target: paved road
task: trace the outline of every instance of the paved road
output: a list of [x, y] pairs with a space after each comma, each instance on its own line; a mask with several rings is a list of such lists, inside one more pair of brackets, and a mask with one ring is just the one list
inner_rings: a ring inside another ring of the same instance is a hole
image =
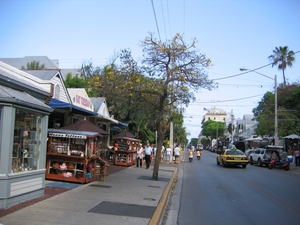
[[295, 172], [295, 170], [287, 171], [275, 169], [271, 170], [255, 166], [248, 165], [246, 169], [240, 168], [225, 168], [216, 165], [216, 154], [204, 151], [200, 162], [195, 159], [191, 164], [185, 160], [179, 168], [182, 174], [182, 180], [179, 179], [175, 188], [174, 194], [171, 198], [171, 205], [168, 210], [168, 215], [163, 224], [177, 224], [182, 225], [186, 224], [205, 225], [241, 224], [245, 225], [262, 224], [268, 223], [273, 224], [299, 224], [300, 218], [300, 203], [299, 205], [300, 193], [298, 190], [300, 186], [300, 174]]

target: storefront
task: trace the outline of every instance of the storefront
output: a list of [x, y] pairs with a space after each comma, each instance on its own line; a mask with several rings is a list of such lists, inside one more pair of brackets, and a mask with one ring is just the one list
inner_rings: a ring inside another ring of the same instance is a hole
[[[50, 98], [50, 84], [48, 90], [37, 83], [21, 78], [21, 75], [29, 75], [25, 73], [0, 62], [0, 191], [0, 208], [8, 208], [15, 205], [43, 195], [45, 184], [45, 165], [46, 157], [44, 151], [46, 147], [48, 120], [49, 115], [53, 110], [44, 103]], [[15, 80], [12, 84], [11, 80]]]

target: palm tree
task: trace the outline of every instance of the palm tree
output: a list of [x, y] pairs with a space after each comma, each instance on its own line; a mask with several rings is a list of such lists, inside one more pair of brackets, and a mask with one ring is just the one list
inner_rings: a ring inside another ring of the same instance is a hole
[[281, 47], [280, 45], [279, 49], [277, 46], [273, 51], [273, 55], [271, 55], [268, 57], [269, 59], [272, 63], [272, 67], [277, 65], [278, 63], [278, 69], [283, 71], [283, 88], [287, 87], [286, 86], [285, 72], [284, 74], [284, 72], [287, 66], [292, 67], [294, 60], [295, 62], [295, 56], [294, 58], [295, 53], [291, 50], [292, 51], [289, 51], [288, 46]]
[[29, 62], [28, 61], [26, 68], [23, 66], [20, 68], [24, 70], [26, 69], [29, 70], [41, 70], [46, 69], [44, 64], [41, 64], [41, 66], [39, 61], [34, 61], [36, 60]]

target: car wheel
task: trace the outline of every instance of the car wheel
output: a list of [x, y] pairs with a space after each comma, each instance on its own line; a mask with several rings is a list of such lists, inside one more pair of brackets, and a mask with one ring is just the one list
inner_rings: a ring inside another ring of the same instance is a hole
[[243, 168], [246, 168], [247, 165], [242, 165]]
[[250, 157], [250, 165], [253, 165], [253, 159], [254, 158]]
[[226, 167], [226, 166], [223, 160], [222, 161], [222, 166], [225, 167]]
[[262, 163], [260, 157], [257, 162], [258, 166], [261, 167], [262, 167]]
[[217, 165], [220, 165], [220, 163], [217, 158]]

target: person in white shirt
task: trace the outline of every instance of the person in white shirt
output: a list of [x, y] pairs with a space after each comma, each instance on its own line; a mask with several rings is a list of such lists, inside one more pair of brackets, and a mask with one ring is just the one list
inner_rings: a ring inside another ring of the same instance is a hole
[[163, 161], [164, 156], [165, 148], [166, 147], [162, 146], [161, 153], [161, 159], [160, 163], [164, 162]]
[[171, 156], [171, 152], [172, 150], [169, 145], [166, 149], [166, 153], [167, 161], [169, 161]]
[[144, 150], [145, 156], [146, 165], [146, 169], [148, 169], [150, 166], [151, 160], [152, 150], [152, 146], [151, 148], [150, 143], [147, 143], [147, 145]]
[[178, 145], [177, 144], [174, 150], [175, 160], [176, 165], [179, 161], [180, 151], [180, 149]]

